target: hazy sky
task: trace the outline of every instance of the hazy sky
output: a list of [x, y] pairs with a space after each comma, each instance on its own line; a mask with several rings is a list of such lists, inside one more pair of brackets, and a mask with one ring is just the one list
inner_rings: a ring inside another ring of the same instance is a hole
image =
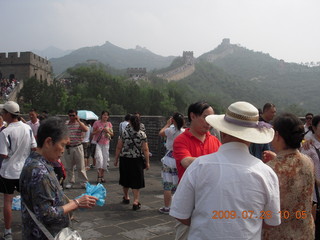
[[269, 53], [272, 57], [290, 62], [320, 61], [320, 33], [319, 29], [320, 17], [320, 0], [315, 0], [0, 0], [1, 18], [0, 23], [0, 52], [27, 51], [34, 49], [42, 50], [50, 46], [54, 46], [63, 50], [76, 49], [83, 47], [101, 45], [108, 41], [118, 46], [126, 49], [133, 48], [137, 45], [144, 47], [157, 54], [164, 56], [172, 55], [176, 56], [181, 55], [183, 51], [193, 51], [196, 57], [217, 47], [221, 42], [223, 38], [230, 38], [232, 44], [238, 44], [252, 50]]

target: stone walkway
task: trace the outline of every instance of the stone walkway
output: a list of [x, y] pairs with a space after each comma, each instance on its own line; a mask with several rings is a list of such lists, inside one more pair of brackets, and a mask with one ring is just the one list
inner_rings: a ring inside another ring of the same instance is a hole
[[[175, 220], [170, 216], [159, 213], [158, 209], [163, 206], [163, 200], [161, 180], [161, 164], [159, 161], [151, 160], [151, 169], [145, 172], [146, 188], [142, 189], [141, 194], [141, 209], [137, 211], [132, 211], [132, 204], [128, 205], [121, 204], [122, 196], [122, 189], [118, 182], [119, 177], [118, 168], [113, 167], [113, 162], [110, 162], [110, 166], [109, 173], [105, 176], [106, 182], [104, 185], [107, 190], [106, 204], [102, 207], [97, 206], [92, 209], [79, 210], [75, 211], [74, 215], [77, 222], [73, 223], [74, 228], [79, 231], [83, 239], [94, 240], [110, 239], [119, 240], [129, 239], [134, 240], [146, 240], [150, 239], [157, 240], [169, 240], [174, 239], [174, 230]], [[19, 211], [13, 211], [13, 235], [14, 239], [21, 239], [21, 216]], [[80, 186], [75, 185], [73, 189], [65, 190], [65, 194], [71, 199], [82, 194], [85, 190], [80, 188]], [[96, 171], [91, 169], [87, 172], [91, 184], [96, 184]], [[2, 208], [3, 204], [3, 197], [1, 197], [0, 204], [1, 204], [0, 227], [2, 232], [4, 228]], [[133, 197], [131, 192], [131, 199]]]

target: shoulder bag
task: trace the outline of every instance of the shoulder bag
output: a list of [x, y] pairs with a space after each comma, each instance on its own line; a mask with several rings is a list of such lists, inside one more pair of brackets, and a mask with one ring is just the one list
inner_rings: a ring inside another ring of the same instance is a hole
[[44, 234], [49, 240], [82, 240], [82, 238], [79, 233], [75, 230], [73, 230], [69, 227], [64, 228], [54, 237], [46, 228], [36, 217], [34, 213], [29, 209], [25, 203], [24, 204], [31, 217], [33, 220]]
[[140, 147], [139, 149], [135, 142], [132, 136], [127, 132], [131, 139], [133, 143], [139, 152], [140, 154], [141, 159], [142, 157], [143, 163], [143, 169], [147, 168], [146, 167], [146, 160], [140, 149]]

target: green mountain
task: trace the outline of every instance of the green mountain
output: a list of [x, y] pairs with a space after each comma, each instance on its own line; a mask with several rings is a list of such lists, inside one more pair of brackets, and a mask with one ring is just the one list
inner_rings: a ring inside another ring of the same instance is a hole
[[52, 64], [54, 74], [57, 75], [63, 72], [68, 68], [72, 67], [80, 63], [84, 63], [88, 61], [97, 61], [106, 65], [119, 69], [142, 67], [144, 67], [148, 70], [164, 68], [170, 65], [170, 64], [175, 57], [174, 56], [164, 57], [153, 53], [145, 48], [140, 47], [138, 46], [134, 49], [124, 49], [116, 46], [107, 41], [104, 45], [91, 47], [86, 47], [76, 50], [65, 56], [58, 58], [53, 58], [49, 60]]
[[190, 95], [212, 99], [224, 108], [234, 101], [244, 100], [253, 103], [256, 107], [261, 108], [267, 102], [275, 103], [279, 111], [289, 111], [304, 115], [308, 111], [318, 113], [318, 96], [317, 92], [320, 82], [320, 67], [310, 67], [293, 63], [289, 63], [273, 58], [268, 54], [252, 51], [224, 40], [218, 47], [211, 51], [200, 56], [197, 63], [195, 72], [190, 76], [180, 81], [183, 84], [190, 86]]

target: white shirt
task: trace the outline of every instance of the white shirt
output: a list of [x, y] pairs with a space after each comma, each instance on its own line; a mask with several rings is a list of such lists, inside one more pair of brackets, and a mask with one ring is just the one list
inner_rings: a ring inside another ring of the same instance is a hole
[[[281, 221], [279, 213], [280, 209], [279, 188], [278, 178], [274, 171], [260, 160], [250, 154], [246, 144], [235, 142], [223, 144], [219, 149], [218, 152], [197, 158], [187, 169], [175, 193], [170, 211], [170, 215], [179, 219], [187, 219], [191, 217], [191, 224], [188, 238], [193, 240], [197, 239], [201, 240], [210, 239], [247, 239], [261, 239], [261, 232], [263, 219], [269, 225], [279, 225]], [[270, 219], [263, 215], [267, 211], [271, 211], [272, 215]], [[227, 218], [233, 214], [237, 214], [235, 219]], [[252, 219], [248, 219], [252, 212]], [[219, 219], [212, 219], [216, 217]]]
[[90, 142], [91, 127], [90, 123], [88, 126], [87, 126], [89, 130], [88, 131], [84, 133], [84, 137], [82, 142], [85, 143]]
[[7, 128], [6, 128], [0, 132], [0, 154], [9, 156], [3, 160], [2, 166], [0, 170], [0, 175], [5, 178], [10, 179], [19, 179], [21, 171], [24, 165], [26, 159], [29, 155], [31, 151], [31, 148], [35, 148], [37, 145], [30, 126], [19, 121], [20, 122], [14, 122], [9, 124]]
[[119, 126], [119, 135], [121, 138], [121, 135], [124, 131], [126, 127], [129, 123], [129, 121], [124, 121], [120, 123]]
[[311, 137], [312, 139], [313, 133], [311, 130], [309, 132], [309, 128], [305, 125], [304, 126], [305, 134], [307, 131], [307, 133], [304, 137], [304, 139], [309, 140]]
[[38, 118], [37, 121], [34, 123], [31, 122], [31, 120], [26, 122], [26, 124], [28, 124], [31, 128], [35, 137], [37, 136], [37, 132], [40, 125], [40, 122]]
[[181, 128], [180, 130], [176, 129], [174, 125], [169, 126], [171, 127], [165, 129], [165, 134], [167, 138], [166, 141], [166, 149], [170, 151], [171, 150], [172, 152], [173, 148], [173, 144], [174, 140], [177, 136], [185, 131], [185, 129]]

